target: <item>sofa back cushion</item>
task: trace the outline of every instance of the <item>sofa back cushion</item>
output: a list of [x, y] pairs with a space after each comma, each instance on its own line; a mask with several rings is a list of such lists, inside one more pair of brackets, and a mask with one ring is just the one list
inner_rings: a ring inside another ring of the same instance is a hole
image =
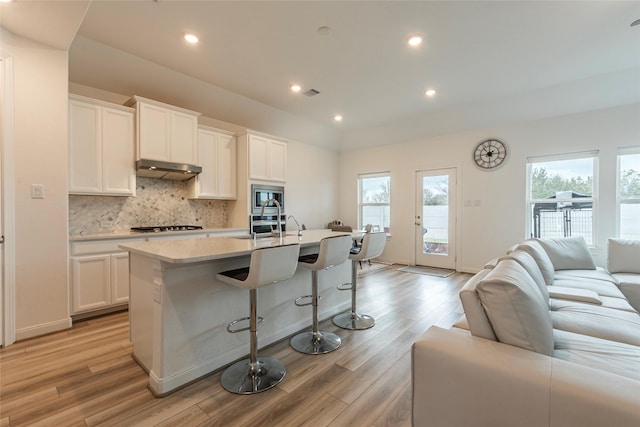
[[498, 341], [477, 293], [477, 286], [480, 281], [486, 277], [490, 269], [483, 269], [468, 280], [463, 287], [459, 294], [470, 331], [472, 335], [495, 341]]
[[540, 243], [535, 240], [526, 240], [517, 246], [517, 249], [526, 252], [534, 259], [538, 266], [547, 285], [552, 285], [554, 280], [555, 274], [554, 266], [546, 252], [540, 244]]
[[596, 267], [585, 240], [581, 235], [575, 237], [536, 239], [544, 249], [552, 263], [555, 270], [577, 270], [581, 269], [588, 270], [595, 270]]
[[526, 252], [517, 250], [511, 252], [505, 257], [500, 258], [500, 261], [507, 259], [512, 259], [518, 262], [527, 272], [531, 277], [541, 293], [548, 306], [549, 300], [549, 293], [542, 273], [533, 257]]
[[608, 251], [607, 268], [610, 273], [633, 273], [640, 274], [640, 240], [632, 240], [608, 238]]
[[506, 259], [497, 264], [477, 285], [477, 293], [497, 338], [500, 342], [544, 354], [553, 355], [554, 342], [552, 322], [548, 306], [535, 283], [526, 271], [516, 260]]

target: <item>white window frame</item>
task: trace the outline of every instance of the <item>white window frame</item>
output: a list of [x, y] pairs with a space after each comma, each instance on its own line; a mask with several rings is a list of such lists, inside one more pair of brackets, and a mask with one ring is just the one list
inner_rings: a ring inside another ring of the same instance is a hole
[[[388, 170], [384, 172], [358, 174], [357, 190], [358, 210], [358, 229], [362, 229], [367, 225], [363, 223], [363, 208], [367, 206], [389, 206], [389, 229], [386, 235], [391, 235], [391, 200], [392, 196], [391, 191], [391, 174]], [[389, 182], [389, 203], [379, 203], [363, 202], [363, 187], [362, 182], [364, 179], [377, 178], [383, 178], [388, 176]]]
[[[640, 154], [640, 146], [634, 146], [630, 147], [618, 148], [617, 160], [616, 175], [616, 236], [621, 237], [620, 233], [621, 209], [621, 205], [623, 200], [620, 193], [621, 191], [621, 157], [627, 155], [631, 155]], [[640, 203], [640, 197], [626, 197], [623, 201], [635, 201]]]
[[[580, 198], [579, 201], [584, 202], [592, 202], [592, 208], [591, 241], [588, 246], [594, 248], [598, 246], [597, 229], [599, 206], [598, 200], [599, 164], [599, 150], [592, 150], [594, 151], [579, 152], [554, 155], [527, 157], [526, 174], [526, 206], [525, 210], [526, 214], [526, 225], [525, 236], [529, 237], [533, 237], [533, 231], [532, 227], [533, 221], [532, 214], [533, 216], [532, 208], [535, 203], [548, 203], [549, 199], [533, 199], [531, 196], [531, 183], [532, 169], [535, 164], [557, 161], [570, 160], [575, 160], [589, 158], [593, 158], [593, 188], [592, 197], [588, 198]], [[571, 202], [578, 199], [568, 198], [566, 199], [555, 199], [555, 203]]]

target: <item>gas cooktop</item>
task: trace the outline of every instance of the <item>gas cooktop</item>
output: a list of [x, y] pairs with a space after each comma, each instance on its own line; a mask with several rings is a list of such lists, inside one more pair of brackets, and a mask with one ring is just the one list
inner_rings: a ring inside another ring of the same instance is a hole
[[189, 225], [170, 225], [166, 226], [161, 226], [139, 227], [131, 227], [131, 232], [141, 232], [145, 233], [152, 232], [177, 231], [194, 230], [200, 230], [204, 227], [201, 226]]

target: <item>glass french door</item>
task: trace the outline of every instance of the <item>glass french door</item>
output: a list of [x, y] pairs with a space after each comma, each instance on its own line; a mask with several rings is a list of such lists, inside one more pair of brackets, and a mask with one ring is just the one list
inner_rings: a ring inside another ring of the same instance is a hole
[[415, 215], [416, 245], [416, 265], [451, 269], [455, 269], [456, 253], [455, 243], [456, 239], [456, 174], [456, 168], [418, 171], [416, 175], [416, 211]]

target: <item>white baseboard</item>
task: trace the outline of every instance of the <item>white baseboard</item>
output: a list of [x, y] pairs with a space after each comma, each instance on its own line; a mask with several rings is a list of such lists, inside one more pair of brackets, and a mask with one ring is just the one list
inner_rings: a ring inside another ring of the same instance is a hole
[[66, 318], [56, 321], [37, 325], [19, 329], [16, 330], [16, 340], [18, 341], [38, 336], [71, 328], [72, 324], [72, 320], [71, 317], [66, 317]]

